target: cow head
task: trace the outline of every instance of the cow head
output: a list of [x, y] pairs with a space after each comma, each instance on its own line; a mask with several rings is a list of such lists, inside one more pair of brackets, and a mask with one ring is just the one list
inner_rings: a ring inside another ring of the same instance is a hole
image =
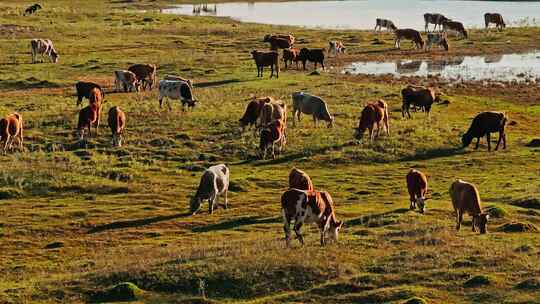
[[202, 201], [201, 197], [195, 196], [191, 198], [190, 201], [189, 206], [190, 204], [190, 212], [193, 214], [197, 213], [200, 209]]
[[84, 131], [86, 130], [82, 129], [77, 129], [76, 134], [78, 140], [81, 141], [83, 140], [84, 136]]
[[487, 224], [489, 217], [489, 215], [485, 213], [481, 213], [473, 217], [473, 226], [478, 228], [480, 232], [480, 234], [484, 234], [487, 233]]
[[418, 197], [416, 200], [417, 205], [419, 209], [419, 212], [423, 214], [425, 212], [426, 206], [426, 201], [430, 199], [430, 197], [421, 196], [423, 197]]
[[354, 136], [357, 140], [361, 140], [365, 131], [366, 130], [360, 127], [356, 127], [358, 128], [353, 128], [355, 131]]
[[463, 29], [462, 33], [465, 39], [468, 39], [469, 38], [468, 33], [469, 32], [465, 29]]
[[343, 225], [343, 221], [330, 220], [330, 226], [327, 232], [327, 234], [331, 240], [338, 241], [339, 233]]
[[57, 52], [53, 49], [52, 51], [51, 49], [50, 57], [53, 63], [57, 63], [58, 61], [59, 56]]
[[473, 137], [466, 133], [462, 137], [462, 144], [463, 146], [461, 147], [465, 148], [469, 146], [472, 141]]

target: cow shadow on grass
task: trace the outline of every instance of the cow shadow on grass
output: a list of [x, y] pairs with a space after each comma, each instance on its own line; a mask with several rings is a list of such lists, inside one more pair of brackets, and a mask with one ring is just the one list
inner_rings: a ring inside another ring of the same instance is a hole
[[11, 90], [31, 89], [42, 88], [57, 88], [62, 87], [62, 85], [52, 82], [45, 80], [41, 80], [31, 77], [24, 80], [4, 80], [0, 81], [0, 89]]
[[227, 221], [209, 225], [198, 227], [192, 228], [192, 231], [198, 233], [203, 232], [207, 232], [223, 230], [228, 230], [244, 226], [258, 224], [263, 224], [280, 223], [280, 217], [253, 216], [244, 216]]
[[408, 161], [427, 160], [458, 155], [462, 154], [466, 154], [467, 152], [466, 150], [460, 147], [442, 147], [444, 148], [438, 147], [440, 148], [436, 148], [420, 151], [413, 155], [407, 156], [398, 160], [401, 161]]
[[193, 214], [189, 213], [180, 213], [169, 215], [156, 216], [154, 217], [132, 220], [118, 221], [107, 224], [96, 226], [87, 231], [88, 234], [92, 234], [110, 230], [113, 230], [127, 228], [139, 227], [159, 222], [180, 218], [191, 216]]
[[237, 83], [242, 82], [238, 79], [227, 79], [223, 80], [209, 82], [205, 82], [195, 83], [192, 85], [196, 88], [203, 88], [220, 86], [227, 85], [225, 84]]
[[349, 227], [356, 226], [360, 225], [370, 227], [379, 227], [393, 224], [397, 223], [396, 215], [400, 214], [404, 214], [410, 210], [406, 208], [399, 208], [394, 210], [382, 213], [372, 214], [367, 215], [357, 218], [349, 220], [345, 222], [345, 226]]

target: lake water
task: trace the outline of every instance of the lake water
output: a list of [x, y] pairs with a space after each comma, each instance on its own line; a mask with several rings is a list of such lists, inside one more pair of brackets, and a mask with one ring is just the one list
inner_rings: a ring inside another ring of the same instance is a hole
[[186, 15], [211, 15], [231, 17], [240, 21], [273, 24], [290, 25], [336, 29], [373, 29], [375, 25], [375, 19], [379, 17], [392, 20], [400, 28], [424, 29], [423, 13], [434, 12], [441, 13], [450, 18], [463, 22], [466, 27], [484, 27], [483, 15], [487, 12], [497, 12], [502, 14], [507, 24], [511, 26], [527, 24], [536, 26], [540, 21], [540, 2], [493, 1], [403, 0], [350, 0], [348, 1], [303, 1], [281, 2], [244, 2], [215, 4], [210, 4], [206, 7], [199, 5], [180, 5], [167, 9], [162, 12]]
[[426, 77], [429, 75], [437, 75], [443, 78], [468, 81], [473, 80], [518, 81], [523, 81], [528, 80], [532, 82], [538, 82], [540, 79], [540, 52], [533, 52], [525, 54], [516, 54], [485, 56], [479, 56], [457, 57], [447, 59], [435, 60], [400, 60], [385, 62], [360, 62], [354, 63], [346, 67], [343, 72], [353, 74], [380, 75], [392, 74], [396, 77], [405, 76], [417, 76]]

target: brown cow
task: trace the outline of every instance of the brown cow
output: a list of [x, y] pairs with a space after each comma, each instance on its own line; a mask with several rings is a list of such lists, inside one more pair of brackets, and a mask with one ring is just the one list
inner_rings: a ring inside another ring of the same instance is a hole
[[102, 92], [99, 88], [95, 88], [90, 91], [89, 98], [89, 105], [94, 108], [97, 114], [97, 118], [95, 124], [96, 132], [96, 136], [98, 135], [98, 131], [100, 122], [101, 110], [102, 110], [103, 98]]
[[295, 41], [295, 37], [294, 36], [290, 34], [286, 35], [280, 34], [273, 34], [271, 35], [269, 34], [264, 36], [263, 42], [268, 42], [266, 41], [272, 38], [280, 38], [288, 40], [289, 44], [292, 45], [293, 45]]
[[332, 239], [337, 241], [339, 230], [342, 228], [343, 222], [336, 219], [333, 201], [329, 193], [324, 191], [305, 191], [297, 189], [289, 189], [281, 196], [281, 203], [284, 226], [285, 237], [287, 246], [290, 246], [291, 233], [290, 229], [290, 225], [293, 219], [295, 220], [294, 229], [296, 235], [302, 245], [304, 245], [304, 240], [300, 230], [303, 224], [316, 223], [320, 231], [320, 242], [323, 247], [326, 243], [327, 234]]
[[411, 118], [410, 109], [411, 105], [420, 107], [421, 109], [425, 111], [427, 116], [429, 116], [430, 110], [433, 103], [440, 101], [440, 94], [436, 93], [434, 89], [421, 86], [416, 86], [410, 85], [402, 89], [402, 117], [405, 117], [406, 113], [410, 119]]
[[90, 137], [91, 135], [91, 128], [92, 124], [95, 124], [98, 119], [97, 109], [94, 105], [89, 105], [79, 111], [79, 116], [77, 128], [77, 135], [79, 140], [83, 140], [84, 136], [85, 129], [87, 129]]
[[484, 17], [485, 21], [485, 28], [488, 29], [490, 23], [494, 23], [499, 30], [500, 30], [504, 29], [506, 25], [501, 14], [497, 13], [485, 13]]
[[274, 74], [274, 66], [276, 71], [276, 78], [279, 78], [279, 56], [278, 52], [274, 51], [268, 52], [261, 52], [254, 49], [251, 53], [252, 57], [254, 60], [257, 67], [258, 74], [257, 77], [263, 77], [263, 70], [265, 66], [271, 66], [271, 73], [270, 78], [272, 78]]
[[430, 199], [426, 197], [428, 186], [427, 178], [425, 174], [420, 171], [415, 169], [411, 169], [406, 176], [407, 187], [410, 198], [410, 209], [414, 210], [417, 204], [420, 212], [420, 213], [424, 213], [425, 207], [425, 201]]
[[275, 120], [265, 126], [264, 126], [260, 133], [260, 153], [262, 159], [266, 159], [267, 150], [271, 149], [271, 153], [272, 159], [275, 159], [275, 146], [277, 143], [278, 149], [278, 154], [280, 154], [286, 142], [285, 135], [285, 128], [283, 122], [280, 120]]
[[134, 64], [127, 69], [136, 75], [138, 82], [142, 84], [143, 91], [144, 89], [145, 91], [148, 86], [151, 91], [152, 87], [156, 82], [156, 69], [157, 71], [156, 65], [152, 64]]
[[101, 91], [103, 99], [104, 97], [104, 92], [102, 89], [98, 84], [90, 82], [89, 82], [80, 81], [75, 84], [77, 95], [77, 107], [81, 104], [84, 97], [89, 98], [90, 98], [90, 93], [92, 89], [97, 88]]
[[489, 218], [488, 214], [482, 212], [482, 206], [479, 194], [477, 188], [472, 184], [459, 179], [457, 179], [450, 187], [449, 191], [456, 216], [456, 230], [460, 231], [460, 228], [464, 213], [467, 213], [473, 217], [472, 224], [472, 231], [476, 233], [476, 228], [479, 228], [481, 234], [487, 233], [487, 222]]
[[[356, 129], [355, 136], [357, 139], [361, 139], [366, 129], [370, 130], [369, 131], [369, 136], [371, 142], [380, 135], [381, 125], [383, 123], [386, 130], [387, 135], [389, 135], [389, 123], [388, 106], [384, 100], [379, 100], [372, 103], [367, 104], [362, 111], [358, 126]], [[376, 125], [377, 130], [376, 135], [374, 131]]]
[[239, 120], [240, 126], [242, 127], [242, 131], [244, 131], [245, 127], [248, 126], [252, 126], [256, 125], [256, 123], [260, 115], [263, 105], [266, 102], [258, 100], [254, 99], [254, 100], [250, 101], [247, 106], [244, 115]]
[[314, 189], [312, 181], [309, 176], [303, 171], [296, 168], [294, 168], [290, 171], [289, 178], [289, 188], [293, 188], [301, 190], [309, 191], [313, 191]]
[[288, 49], [284, 49], [283, 52], [283, 60], [285, 64], [285, 67], [287, 70], [289, 61], [292, 66], [292, 62], [294, 61], [296, 65], [296, 69], [298, 69], [298, 63], [300, 60], [299, 56], [300, 52], [300, 50], [295, 48], [292, 48]]
[[270, 49], [273, 50], [283, 49], [287, 49], [291, 48], [294, 42], [294, 37], [290, 36], [276, 35], [270, 36], [272, 35], [266, 35], [263, 40], [263, 42], [267, 42], [270, 43]]
[[124, 112], [118, 106], [114, 106], [109, 110], [108, 115], [108, 124], [111, 130], [112, 136], [112, 142], [113, 146], [121, 147], [126, 123], [126, 117]]
[[0, 141], [3, 143], [2, 148], [4, 154], [9, 147], [11, 151], [14, 140], [17, 139], [20, 151], [23, 151], [23, 123], [22, 116], [18, 113], [13, 113], [8, 115], [0, 120]]
[[411, 40], [414, 44], [417, 50], [418, 49], [423, 49], [424, 45], [424, 41], [421, 36], [420, 32], [417, 31], [413, 29], [399, 29], [395, 31], [394, 30], [395, 36], [395, 47], [400, 50], [400, 43], [402, 39], [404, 39]]

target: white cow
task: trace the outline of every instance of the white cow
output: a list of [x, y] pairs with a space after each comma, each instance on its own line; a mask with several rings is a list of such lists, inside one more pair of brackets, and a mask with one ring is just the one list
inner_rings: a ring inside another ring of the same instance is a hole
[[229, 178], [230, 172], [228, 167], [224, 164], [219, 164], [211, 167], [205, 170], [201, 178], [199, 186], [195, 195], [190, 199], [190, 211], [194, 214], [199, 211], [203, 200], [208, 200], [209, 204], [209, 213], [212, 214], [219, 195], [224, 195], [225, 202], [224, 207], [226, 210], [228, 206], [228, 200], [227, 196], [229, 184]]
[[167, 104], [170, 110], [172, 110], [171, 106], [168, 99], [176, 99], [182, 101], [182, 108], [184, 112], [186, 105], [189, 107], [194, 107], [197, 101], [193, 97], [192, 90], [190, 86], [187, 82], [174, 80], [159, 80], [159, 95], [158, 99], [160, 104], [161, 109], [163, 98], [167, 97]]
[[32, 63], [36, 63], [37, 61], [37, 55], [45, 56], [45, 55], [49, 57], [49, 58], [53, 63], [57, 63], [59, 58], [58, 54], [53, 45], [52, 41], [48, 39], [32, 39], [31, 41]]

